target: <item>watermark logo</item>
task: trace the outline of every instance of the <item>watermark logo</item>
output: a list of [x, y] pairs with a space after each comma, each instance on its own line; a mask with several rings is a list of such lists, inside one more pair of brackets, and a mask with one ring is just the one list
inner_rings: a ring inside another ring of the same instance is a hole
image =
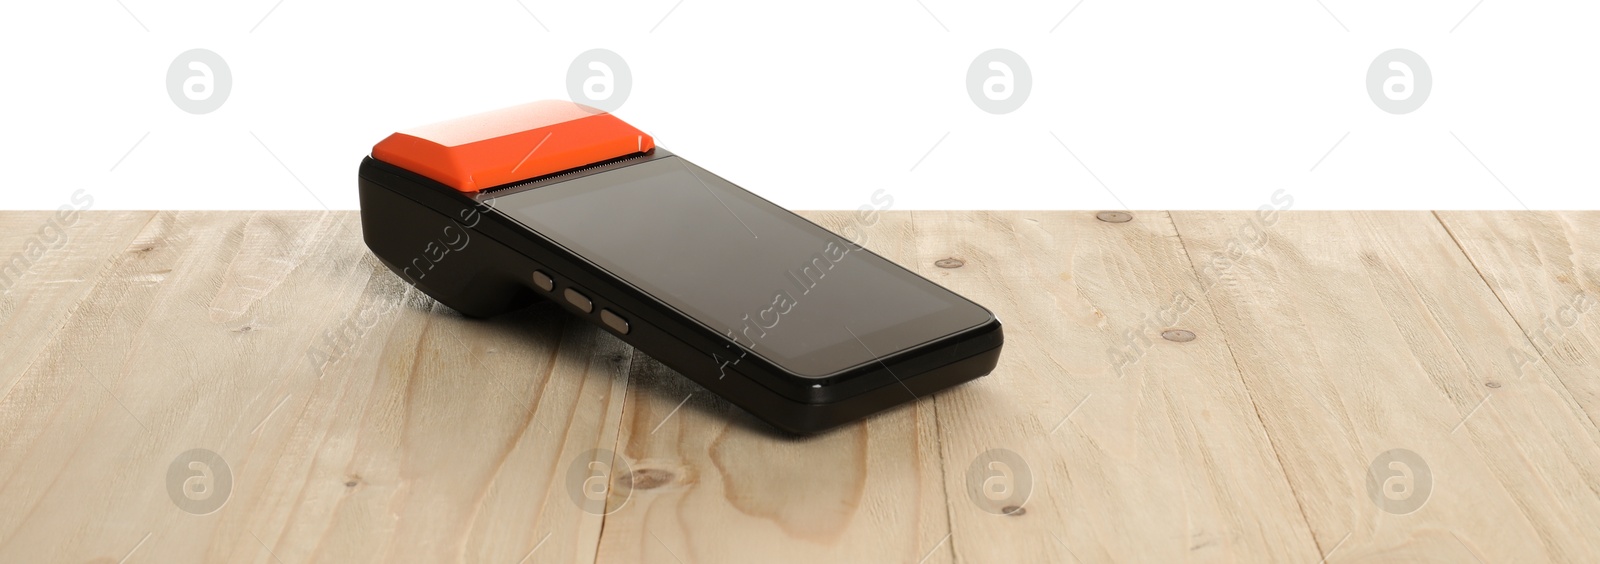
[[1027, 99], [1031, 91], [1032, 81], [1031, 71], [1023, 58], [1016, 53], [1005, 49], [992, 49], [979, 55], [969, 67], [966, 80], [968, 92], [974, 104], [984, 111], [993, 114], [1007, 114], [1020, 108]]
[[[770, 304], [756, 310], [756, 315], [744, 314], [742, 328], [726, 330], [725, 334], [732, 342], [746, 346], [747, 350], [728, 349], [738, 356], [725, 359], [713, 353], [713, 360], [719, 367], [719, 379], [724, 376], [729, 366], [736, 365], [768, 335], [768, 331], [776, 328], [783, 317], [788, 315], [823, 281], [833, 268], [853, 251], [865, 249], [869, 229], [878, 223], [880, 213], [891, 208], [895, 199], [884, 188], [872, 192], [870, 203], [859, 206], [850, 223], [840, 230], [845, 243], [830, 240], [819, 253], [813, 254], [806, 263], [801, 264], [785, 273], [792, 286], [792, 291], [783, 289], [775, 290]], [[738, 341], [741, 334], [747, 343]]]
[[[1174, 292], [1171, 301], [1153, 316], [1146, 314], [1135, 327], [1123, 330], [1120, 343], [1107, 349], [1108, 357], [1118, 378], [1124, 377], [1127, 368], [1139, 362], [1151, 348], [1153, 344], [1150, 334], [1163, 328], [1175, 328], [1189, 311], [1222, 281], [1232, 277], [1237, 267], [1262, 251], [1268, 242], [1268, 232], [1280, 219], [1280, 212], [1290, 209], [1294, 202], [1294, 197], [1282, 188], [1271, 193], [1268, 203], [1264, 204], [1216, 251], [1206, 258], [1200, 269], [1200, 289], [1198, 298], [1183, 292]], [[1163, 333], [1162, 337], [1178, 343], [1193, 340], [1194, 334], [1188, 330], [1174, 329]]]
[[[1196, 299], [1183, 292], [1179, 291], [1173, 293], [1171, 301], [1160, 309], [1154, 316], [1146, 314], [1136, 327], [1123, 330], [1121, 334], [1122, 340], [1119, 345], [1108, 348], [1108, 356], [1118, 378], [1124, 376], [1127, 367], [1136, 363], [1147, 353], [1154, 344], [1148, 335], [1162, 328], [1177, 325], [1186, 313], [1198, 303]], [[1193, 340], [1193, 334], [1189, 333], [1188, 340]], [[1163, 338], [1167, 337], [1164, 331]]]
[[233, 479], [229, 466], [218, 453], [203, 448], [196, 448], [185, 452], [176, 457], [169, 466], [166, 478], [166, 484], [169, 497], [180, 510], [196, 515], [205, 515], [215, 512], [223, 506], [231, 494]]
[[606, 515], [624, 507], [631, 496], [631, 488], [615, 493], [622, 498], [613, 504], [609, 501], [613, 494], [612, 484], [614, 476], [630, 476], [632, 471], [624, 458], [607, 449], [591, 449], [574, 458], [569, 465], [565, 483], [570, 498], [584, 512], [596, 515]]
[[986, 512], [1003, 515], [1019, 514], [1031, 495], [1033, 478], [1029, 466], [1019, 454], [1003, 448], [987, 450], [977, 456], [969, 466], [966, 475], [966, 488], [970, 498], [975, 505]]
[[1405, 114], [1416, 110], [1425, 102], [1431, 91], [1432, 75], [1427, 63], [1416, 53], [1405, 49], [1393, 49], [1380, 54], [1370, 65], [1367, 75], [1367, 89], [1372, 100], [1381, 110], [1393, 114]]
[[380, 298], [365, 305], [352, 316], [347, 316], [338, 326], [326, 330], [320, 337], [317, 343], [307, 349], [306, 357], [321, 378], [327, 366], [338, 361], [348, 352], [385, 316], [399, 308], [401, 300]]
[[1369, 465], [1366, 481], [1367, 492], [1372, 501], [1383, 511], [1394, 514], [1409, 514], [1421, 508], [1431, 494], [1433, 481], [1430, 468], [1423, 458], [1415, 452], [1404, 449], [1393, 449], [1380, 454]]
[[598, 48], [581, 53], [570, 63], [567, 75], [567, 85], [569, 97], [573, 102], [590, 106], [611, 113], [621, 107], [630, 94], [633, 80], [629, 66], [621, 56], [610, 50]]
[[197, 115], [210, 113], [220, 108], [227, 99], [231, 91], [232, 80], [230, 68], [219, 54], [206, 49], [192, 49], [177, 56], [169, 67], [166, 80], [168, 93], [174, 104], [183, 111]]
[[1570, 337], [1573, 329], [1594, 306], [1597, 300], [1586, 293], [1580, 292], [1572, 296], [1556, 310], [1553, 316], [1548, 313], [1542, 316], [1537, 327], [1528, 332], [1531, 347], [1518, 345], [1508, 346], [1506, 355], [1517, 368], [1517, 379], [1523, 378], [1529, 368], [1536, 365], [1542, 358], [1539, 353], [1540, 347], [1544, 350], [1553, 350], [1563, 341]]
[[93, 205], [94, 198], [85, 189], [78, 189], [71, 194], [70, 203], [59, 207], [56, 214], [49, 217], [32, 236], [25, 240], [24, 248], [0, 262], [0, 295], [7, 293], [47, 254], [66, 245], [68, 237], [67, 229], [75, 225], [81, 217], [80, 212], [87, 210]]

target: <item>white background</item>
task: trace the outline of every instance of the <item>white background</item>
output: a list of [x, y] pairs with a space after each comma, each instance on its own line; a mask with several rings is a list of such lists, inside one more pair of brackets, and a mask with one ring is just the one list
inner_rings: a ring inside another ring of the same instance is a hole
[[[632, 68], [634, 88], [617, 115], [656, 136], [658, 143], [763, 196], [795, 209], [855, 208], [877, 188], [889, 188], [898, 209], [1255, 209], [1280, 188], [1292, 193], [1296, 209], [1596, 208], [1598, 203], [1600, 5], [1591, 2], [1278, 0], [1249, 2], [956, 2], [948, 0], [761, 2], [722, 0], [575, 2], [496, 0], [406, 2], [86, 0], [79, 2], [11, 2], [0, 8], [1, 72], [6, 78], [0, 137], [5, 183], [0, 208], [56, 208], [82, 187], [102, 209], [355, 209], [357, 165], [373, 144], [397, 129], [544, 98], [567, 98], [566, 69], [577, 54], [596, 47], [618, 52]], [[1027, 60], [1035, 83], [1026, 104], [1008, 115], [982, 113], [967, 95], [966, 71], [977, 55], [994, 47], [1015, 51]], [[1379, 52], [1409, 48], [1428, 61], [1433, 92], [1417, 112], [1395, 116], [1379, 110], [1366, 93], [1366, 71]], [[181, 112], [166, 93], [167, 69], [179, 52], [208, 48], [228, 61], [233, 91], [219, 110], [202, 116]]]

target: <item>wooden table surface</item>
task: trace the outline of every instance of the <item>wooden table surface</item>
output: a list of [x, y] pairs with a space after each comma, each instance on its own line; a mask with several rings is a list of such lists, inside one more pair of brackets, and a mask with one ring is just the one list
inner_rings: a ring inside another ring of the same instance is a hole
[[[1006, 325], [1007, 345], [996, 372], [978, 381], [813, 438], [786, 437], [606, 334], [546, 304], [490, 321], [464, 319], [402, 283], [365, 250], [355, 212], [91, 212], [59, 219], [54, 212], [8, 212], [0, 224], [0, 562], [834, 562], [1383, 561], [1472, 563], [1600, 560], [1600, 347], [1600, 213], [1133, 212], [1131, 222], [1104, 222], [1093, 212], [893, 212], [872, 229], [869, 247], [994, 310]], [[827, 227], [843, 225], [848, 213], [806, 213]]]

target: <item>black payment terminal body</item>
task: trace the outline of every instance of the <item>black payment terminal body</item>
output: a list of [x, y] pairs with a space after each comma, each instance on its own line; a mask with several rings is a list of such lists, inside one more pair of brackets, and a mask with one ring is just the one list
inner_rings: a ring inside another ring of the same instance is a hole
[[608, 113], [564, 101], [543, 101], [425, 126], [392, 135], [375, 146], [358, 171], [364, 241], [385, 266], [439, 302], [469, 317], [492, 317], [546, 299], [605, 330], [766, 422], [791, 433], [806, 434], [834, 427], [987, 374], [997, 365], [1003, 340], [1000, 322], [990, 311], [856, 244], [890, 200], [881, 189], [854, 217], [854, 238], [832, 233], [655, 145], [652, 138]]

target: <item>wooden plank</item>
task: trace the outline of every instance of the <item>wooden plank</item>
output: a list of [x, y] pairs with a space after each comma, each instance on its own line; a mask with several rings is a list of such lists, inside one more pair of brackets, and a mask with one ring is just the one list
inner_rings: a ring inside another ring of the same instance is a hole
[[[1195, 269], [1215, 289], [1208, 294], [1252, 397], [1322, 551], [1333, 561], [1376, 559], [1437, 562], [1592, 561], [1600, 540], [1593, 532], [1600, 523], [1600, 459], [1590, 423], [1574, 414], [1559, 383], [1547, 373], [1532, 374], [1527, 385], [1505, 381], [1519, 369], [1503, 351], [1526, 338], [1439, 222], [1429, 212], [1283, 213], [1270, 222], [1255, 213], [1183, 212], [1172, 214]], [[1390, 459], [1382, 455], [1397, 448], [1416, 454]]]
[[77, 213], [64, 215], [55, 211], [0, 213], [0, 399], [14, 385], [47, 343], [57, 334], [79, 302], [109, 271], [107, 258], [123, 251], [143, 226], [155, 216], [154, 212]]
[[[626, 504], [613, 503], [601, 540], [601, 562], [816, 562], [821, 561], [950, 562], [951, 556], [933, 404], [928, 398], [815, 437], [797, 438], [785, 436], [642, 354], [634, 369], [617, 450], [630, 465], [631, 474], [612, 480]], [[913, 253], [915, 236], [909, 214], [889, 214], [871, 229], [877, 242], [868, 246], [890, 258], [903, 260]], [[852, 219], [849, 213], [807, 213], [807, 217], [837, 231]]]
[[[1134, 213], [1128, 223], [1106, 223], [1085, 212], [893, 212], [868, 230], [870, 247], [992, 308], [1007, 325], [1007, 351], [992, 376], [815, 438], [785, 437], [608, 335], [545, 304], [491, 321], [466, 320], [408, 287], [366, 252], [355, 213], [89, 212], [0, 292], [0, 508], [0, 561], [802, 561], [1442, 561], [1593, 561], [1600, 548], [1600, 432], [1593, 422], [1600, 395], [1594, 363], [1600, 246], [1590, 242], [1600, 215], [1589, 213], [1283, 213]], [[1410, 465], [1414, 498], [1374, 497], [1367, 486], [1373, 462], [1396, 448]], [[0, 213], [0, 260], [26, 250], [52, 213]], [[599, 503], [582, 499], [582, 472], [603, 448], [627, 463]], [[212, 451], [211, 475], [232, 478], [225, 494], [183, 496], [191, 449]], [[836, 231], [857, 220], [848, 212], [808, 214]], [[1165, 341], [1169, 328], [1193, 331], [1192, 342]]]
[[[581, 451], [614, 443], [629, 349], [609, 335], [565, 318], [549, 305], [486, 323], [461, 318], [404, 285], [366, 253], [354, 213], [159, 213], [127, 247], [99, 257], [111, 266], [7, 395], [0, 435], [7, 453], [0, 475], [0, 561], [86, 560], [287, 561], [520, 560], [537, 547], [539, 561], [593, 561], [600, 522], [567, 498], [562, 461]], [[210, 461], [212, 491], [178, 489], [191, 472], [182, 454], [198, 447], [216, 453], [228, 468]]]
[[[1165, 212], [1138, 212], [1126, 223], [1099, 222], [1093, 212], [916, 212], [918, 254], [913, 264], [919, 272], [989, 307], [1006, 323], [1006, 350], [994, 375], [936, 397], [955, 550], [963, 562], [1233, 561], [1317, 561], [1319, 557], [1280, 467]], [[973, 463], [992, 448], [1016, 452], [1032, 475], [1032, 496], [1021, 505], [996, 486], [982, 494], [986, 476], [1005, 480], [999, 468]], [[1199, 338], [1188, 342], [1167, 341], [1160, 334], [1175, 327], [1193, 331]], [[938, 268], [934, 262], [948, 257], [965, 261], [960, 268]], [[1020, 505], [1025, 513], [1005, 514], [1005, 504]]]
[[1560, 385], [1551, 390], [1562, 394], [1570, 410], [1589, 421], [1591, 431], [1600, 416], [1600, 368], [1591, 359], [1600, 358], [1600, 316], [1595, 305], [1600, 304], [1600, 212], [1436, 212], [1438, 217], [1529, 339], [1521, 343], [1508, 343], [1503, 353], [1519, 366], [1514, 379], [1520, 382], [1533, 374], [1534, 365], [1542, 364], [1559, 378]]

